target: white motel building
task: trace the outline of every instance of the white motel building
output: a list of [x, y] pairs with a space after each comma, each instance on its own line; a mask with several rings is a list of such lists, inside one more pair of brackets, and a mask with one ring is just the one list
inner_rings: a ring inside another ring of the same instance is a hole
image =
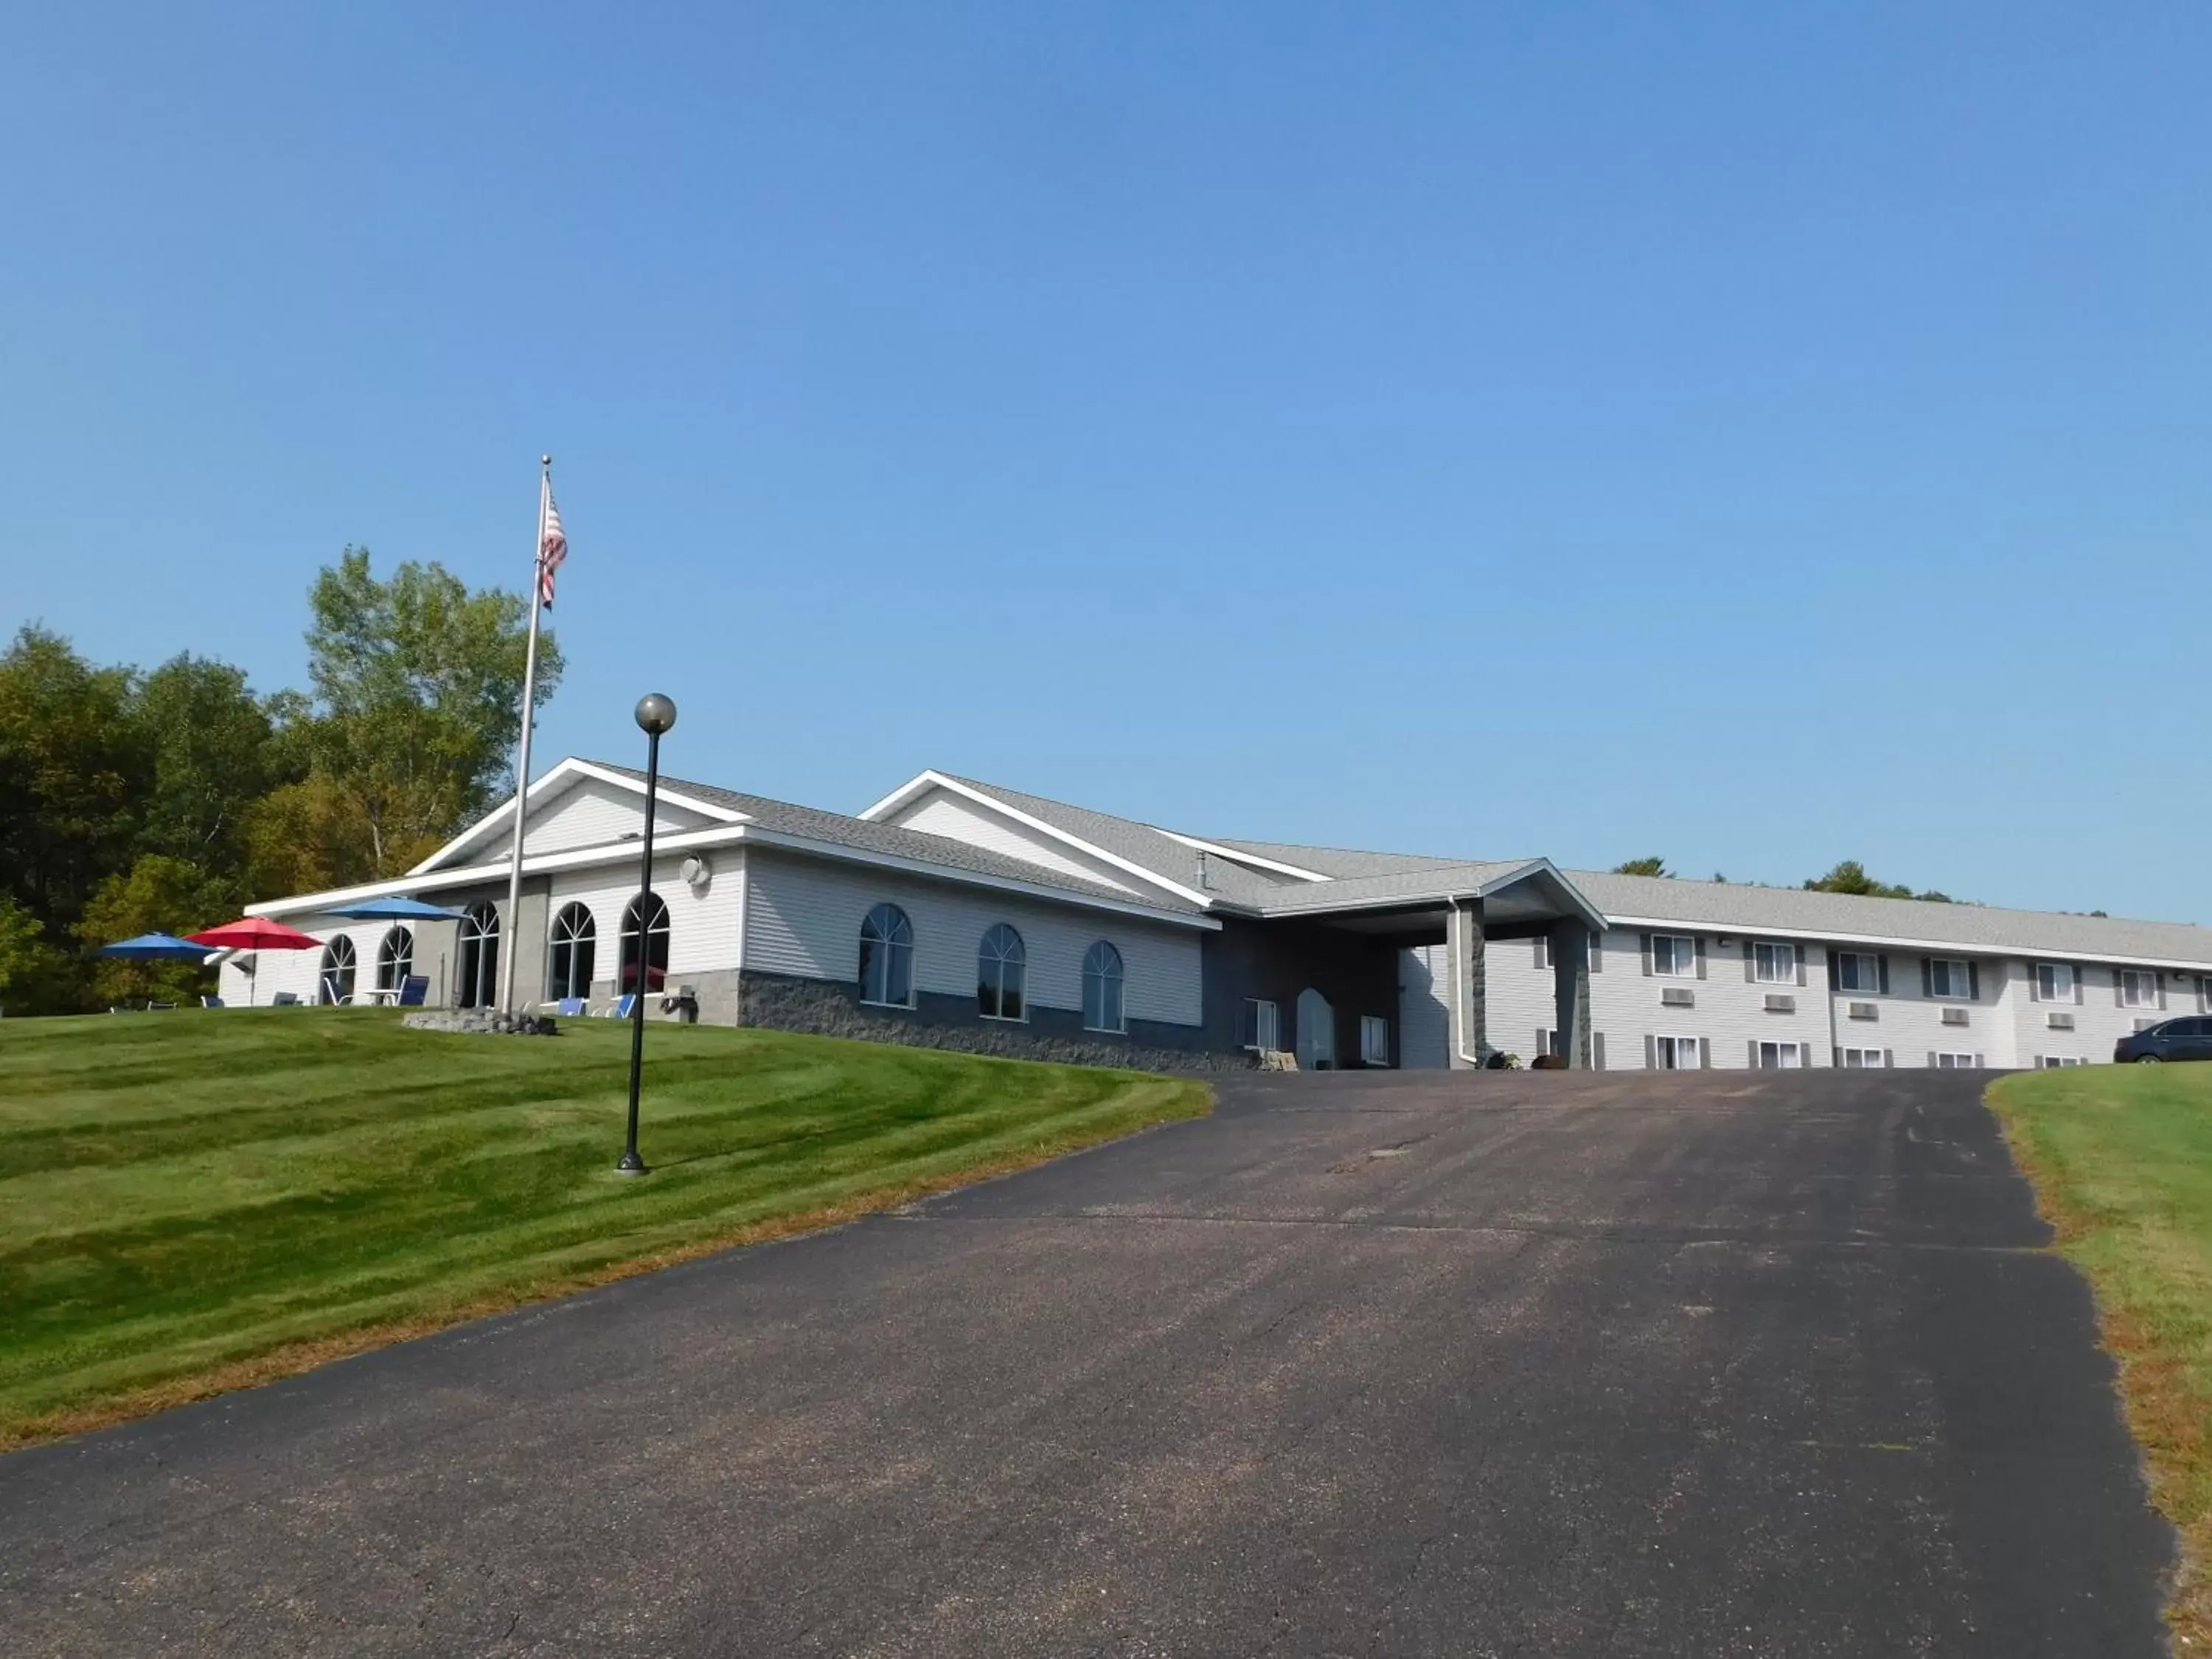
[[[2212, 1015], [2212, 930], [2192, 926], [1565, 870], [1543, 859], [1468, 860], [1199, 836], [927, 770], [853, 816], [672, 780], [660, 786], [651, 901], [637, 902], [645, 781], [633, 769], [571, 757], [529, 787], [520, 905], [507, 915], [512, 800], [398, 880], [252, 906], [321, 939], [322, 949], [229, 957], [220, 986], [227, 1003], [387, 1000], [411, 976], [431, 1006], [495, 1006], [510, 974], [518, 1005], [599, 1012], [641, 981], [652, 1014], [1079, 1062], [1196, 1070], [1249, 1066], [1261, 1050], [1289, 1050], [1304, 1067], [1472, 1067], [1503, 1053], [1603, 1068], [2027, 1067], [2108, 1061], [2118, 1038], [2176, 1014]], [[417, 897], [462, 917], [401, 926], [343, 920], [332, 911], [393, 895]]]

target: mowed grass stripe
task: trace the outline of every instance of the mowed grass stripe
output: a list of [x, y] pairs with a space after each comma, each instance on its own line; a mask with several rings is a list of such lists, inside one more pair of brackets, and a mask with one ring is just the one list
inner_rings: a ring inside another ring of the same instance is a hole
[[418, 1329], [786, 1224], [826, 1218], [1205, 1109], [1204, 1087], [1186, 1080], [755, 1032], [669, 1027], [651, 1030], [644, 1144], [654, 1175], [631, 1182], [611, 1173], [623, 1136], [629, 1031], [611, 1023], [570, 1022], [550, 1042], [408, 1033], [385, 1012], [282, 1010], [0, 1023], [0, 1444], [205, 1390], [271, 1355], [385, 1328]]

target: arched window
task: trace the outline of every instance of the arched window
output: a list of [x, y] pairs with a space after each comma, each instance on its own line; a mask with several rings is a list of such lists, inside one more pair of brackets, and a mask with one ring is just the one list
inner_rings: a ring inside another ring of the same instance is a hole
[[327, 1006], [342, 1006], [350, 1001], [354, 992], [356, 961], [356, 949], [346, 934], [333, 936], [323, 951], [317, 1001]]
[[486, 1006], [496, 1002], [500, 924], [497, 908], [488, 900], [469, 907], [459, 927], [459, 961], [454, 988], [454, 1006], [463, 1008]]
[[1123, 963], [1117, 947], [1103, 939], [1091, 945], [1083, 963], [1083, 988], [1085, 1029], [1120, 1033], [1127, 1030], [1123, 1006]]
[[670, 914], [665, 902], [650, 891], [633, 899], [623, 912], [620, 945], [621, 961], [620, 989], [626, 993], [637, 990], [640, 934], [639, 921], [641, 903], [644, 909], [645, 970], [643, 989], [650, 994], [665, 988], [670, 949]]
[[410, 929], [404, 926], [395, 926], [387, 931], [379, 945], [375, 969], [375, 986], [380, 991], [394, 991], [402, 988], [405, 980], [411, 975], [413, 965], [413, 941]]
[[1025, 950], [1019, 933], [1004, 923], [995, 924], [984, 934], [979, 951], [979, 1006], [983, 1017], [1014, 1020], [1024, 1018]]
[[592, 911], [582, 903], [571, 903], [562, 908], [554, 919], [550, 933], [546, 996], [552, 1000], [589, 997], [595, 963], [596, 928]]
[[905, 1007], [913, 1006], [913, 932], [907, 915], [896, 905], [880, 902], [869, 912], [861, 927], [859, 977], [863, 1001]]

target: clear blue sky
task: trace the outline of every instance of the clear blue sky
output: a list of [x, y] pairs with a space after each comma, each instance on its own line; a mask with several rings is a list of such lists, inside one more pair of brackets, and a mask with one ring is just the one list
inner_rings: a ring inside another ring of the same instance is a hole
[[538, 453], [550, 450], [573, 549], [556, 620], [573, 670], [542, 726], [541, 753], [633, 757], [632, 701], [660, 688], [681, 704], [672, 771], [849, 811], [928, 764], [1206, 832], [1601, 865], [1656, 851], [1687, 872], [1794, 882], [1840, 859], [1988, 902], [2212, 921], [2205, 730], [2212, 707], [2212, 9], [2199, 3], [1783, 6], [1249, 5], [14, 7], [0, 27], [0, 625], [40, 618], [99, 659], [153, 662], [185, 647], [243, 663], [264, 690], [301, 681], [305, 586], [347, 542], [518, 587], [527, 580]]

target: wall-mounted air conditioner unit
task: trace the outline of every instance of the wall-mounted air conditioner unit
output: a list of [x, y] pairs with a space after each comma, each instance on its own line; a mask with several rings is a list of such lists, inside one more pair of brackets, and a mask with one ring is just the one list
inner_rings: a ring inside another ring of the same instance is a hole
[[1969, 1011], [1963, 1007], [1946, 1007], [1941, 1012], [1941, 1023], [1947, 1026], [1967, 1026], [1970, 1022]]
[[2073, 1012], [2052, 1011], [2047, 1014], [2047, 1025], [2049, 1029], [2069, 1030], [2075, 1029], [2075, 1021]]
[[1769, 993], [1765, 995], [1764, 1006], [1766, 1012], [1782, 1013], [1793, 1013], [1796, 1010], [1796, 1000], [1793, 995], [1777, 993]]
[[1854, 1001], [1847, 1005], [1847, 1017], [1851, 1020], [1873, 1021], [1878, 1018], [1878, 1007], [1875, 1003]]

